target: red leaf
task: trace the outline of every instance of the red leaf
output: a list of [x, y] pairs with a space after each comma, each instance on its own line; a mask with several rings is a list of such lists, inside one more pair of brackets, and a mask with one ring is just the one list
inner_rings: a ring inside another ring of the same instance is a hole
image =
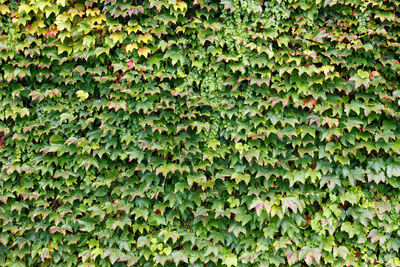
[[134, 63], [133, 59], [131, 59], [127, 62], [128, 70], [134, 69], [132, 68], [135, 68], [135, 61]]

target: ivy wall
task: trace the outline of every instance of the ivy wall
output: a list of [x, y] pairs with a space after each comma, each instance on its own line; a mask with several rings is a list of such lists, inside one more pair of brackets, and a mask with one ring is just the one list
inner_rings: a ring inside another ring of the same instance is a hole
[[0, 0], [0, 265], [5, 266], [294, 266], [314, 265], [329, 266], [400, 266], [400, 61], [400, 2], [396, 0], [241, 0], [205, 0], [87, 1], [65, 0], [8, 1]]

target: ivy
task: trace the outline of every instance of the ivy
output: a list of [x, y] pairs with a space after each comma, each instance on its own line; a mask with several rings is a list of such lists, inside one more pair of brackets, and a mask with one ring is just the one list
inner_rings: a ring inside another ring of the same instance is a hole
[[400, 266], [399, 250], [400, 246], [400, 111], [400, 2], [393, 0], [384, 1], [284, 0], [269, 1], [247, 0], [151, 0], [141, 1], [95, 0], [87, 1], [63, 0], [13, 1], [0, 0], [0, 265], [5, 266], [204, 266], [312, 266], [362, 266], [367, 265]]

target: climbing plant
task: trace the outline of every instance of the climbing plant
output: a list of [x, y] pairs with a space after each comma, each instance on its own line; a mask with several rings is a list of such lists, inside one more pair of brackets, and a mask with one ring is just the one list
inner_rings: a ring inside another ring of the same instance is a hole
[[400, 266], [400, 109], [400, 2], [396, 0], [189, 0], [104, 0], [83, 1], [69, 0], [0, 1], [0, 266], [302, 266], [307, 265], [336, 266]]

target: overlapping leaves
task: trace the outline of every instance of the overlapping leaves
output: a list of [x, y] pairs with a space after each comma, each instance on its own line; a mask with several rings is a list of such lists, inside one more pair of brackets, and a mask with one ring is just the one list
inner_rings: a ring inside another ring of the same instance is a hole
[[400, 162], [399, 117], [400, 83], [400, 4], [396, 1], [353, 0], [337, 1], [272, 1], [202, 0], [186, 1], [164, 0], [136, 1], [99, 0], [87, 1], [4, 1], [0, 2], [0, 153], [0, 263], [5, 266], [57, 265], [62, 266], [105, 266], [204, 265], [217, 266], [322, 265], [347, 266], [376, 265], [399, 266]]

